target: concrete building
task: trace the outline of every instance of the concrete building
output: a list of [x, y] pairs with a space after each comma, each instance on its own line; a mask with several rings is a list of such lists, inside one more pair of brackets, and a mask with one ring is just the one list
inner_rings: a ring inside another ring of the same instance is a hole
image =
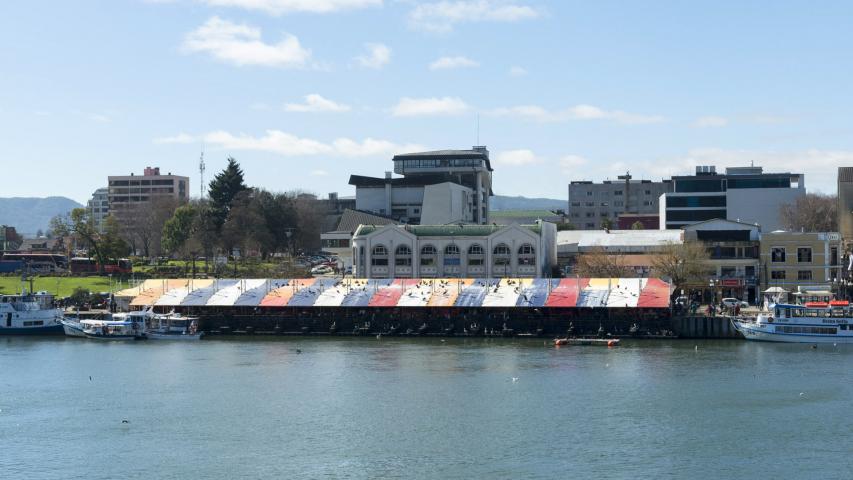
[[383, 226], [361, 225], [353, 238], [354, 276], [368, 278], [487, 278], [550, 277], [556, 264], [556, 226], [547, 222], [541, 222], [535, 225], [510, 225], [506, 226], [488, 225], [387, 225]]
[[853, 167], [839, 167], [837, 179], [837, 202], [838, 228], [844, 242], [848, 243], [853, 242]]
[[[761, 267], [764, 273], [762, 284], [763, 289], [779, 287], [792, 295], [792, 299], [817, 292], [828, 292], [820, 296], [825, 296], [832, 292], [837, 280], [842, 278], [843, 254], [841, 235], [836, 232], [791, 232], [777, 231], [761, 234]], [[804, 296], [801, 300], [808, 300]]]
[[630, 268], [637, 277], [650, 277], [655, 257], [665, 246], [672, 244], [679, 244], [683, 242], [682, 230], [568, 230], [557, 232], [557, 241], [558, 263], [561, 271], [567, 276], [573, 276], [575, 266], [580, 255], [598, 252], [602, 252], [619, 256], [619, 264]]
[[578, 230], [594, 230], [602, 228], [602, 223], [610, 224], [615, 227], [621, 214], [659, 215], [659, 201], [662, 194], [672, 191], [672, 183], [668, 180], [654, 182], [650, 180], [633, 180], [629, 173], [622, 176], [616, 181], [607, 180], [600, 183], [595, 183], [591, 181], [572, 181], [569, 185], [569, 220]]
[[185, 202], [189, 200], [189, 177], [174, 175], [170, 173], [161, 176], [159, 167], [146, 167], [142, 176], [132, 174], [125, 176], [108, 176], [108, 182], [109, 188], [108, 193], [109, 211], [115, 215], [120, 215], [124, 212], [136, 207], [148, 205], [158, 198], [172, 198], [180, 202]]
[[715, 166], [697, 166], [695, 176], [676, 176], [672, 178], [673, 190], [662, 195], [660, 202], [660, 229], [677, 229], [689, 225], [713, 219], [725, 219], [759, 225], [763, 231], [772, 231], [782, 228], [779, 212], [780, 208], [784, 203], [792, 203], [800, 196], [805, 195], [804, 175], [788, 173], [764, 173], [761, 167], [747, 167], [727, 168], [725, 174], [717, 174]]
[[99, 188], [92, 194], [92, 198], [87, 203], [87, 209], [89, 212], [90, 218], [92, 218], [96, 228], [99, 232], [103, 233], [104, 220], [109, 214], [109, 188], [103, 187], [104, 188]]
[[4, 251], [10, 251], [18, 249], [21, 241], [21, 239], [17, 233], [15, 227], [4, 225], [0, 225], [0, 254]]
[[735, 298], [755, 304], [760, 300], [760, 257], [759, 252], [760, 228], [754, 224], [721, 219], [714, 219], [692, 224], [684, 227], [684, 241], [701, 241], [708, 248], [710, 259], [707, 279], [689, 286], [690, 290], [701, 293], [703, 303], [720, 302], [722, 298]]
[[487, 147], [474, 147], [470, 150], [446, 150], [396, 155], [393, 159], [395, 172], [403, 177], [394, 177], [387, 171], [384, 178], [351, 175], [349, 183], [356, 187], [356, 210], [372, 213], [391, 218], [402, 223], [432, 225], [455, 223], [489, 224], [489, 199], [492, 195], [492, 172]]

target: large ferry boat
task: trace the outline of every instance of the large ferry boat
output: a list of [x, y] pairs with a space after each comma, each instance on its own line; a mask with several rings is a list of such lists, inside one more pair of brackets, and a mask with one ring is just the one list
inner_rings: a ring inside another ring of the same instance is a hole
[[0, 335], [45, 334], [63, 334], [62, 310], [53, 307], [53, 296], [45, 292], [40, 292], [33, 294], [25, 292], [19, 295], [0, 295]]
[[834, 301], [827, 303], [808, 303], [804, 305], [778, 304], [772, 305], [769, 313], [759, 314], [754, 321], [742, 319], [732, 319], [734, 326], [748, 340], [799, 343], [853, 343], [853, 307], [846, 301]]

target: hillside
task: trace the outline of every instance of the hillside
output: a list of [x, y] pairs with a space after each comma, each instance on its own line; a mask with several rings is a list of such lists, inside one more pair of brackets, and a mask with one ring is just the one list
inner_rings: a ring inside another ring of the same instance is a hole
[[47, 230], [51, 218], [56, 215], [68, 213], [74, 208], [83, 207], [78, 202], [65, 197], [48, 197], [44, 198], [26, 197], [14, 197], [10, 198], [0, 198], [0, 225], [6, 225], [14, 227], [18, 233], [27, 236], [33, 236], [39, 229]]
[[493, 196], [490, 201], [490, 208], [492, 211], [513, 210], [545, 210], [549, 211], [556, 210], [566, 210], [567, 206], [567, 201], [554, 199], [542, 198], [530, 198], [519, 196]]

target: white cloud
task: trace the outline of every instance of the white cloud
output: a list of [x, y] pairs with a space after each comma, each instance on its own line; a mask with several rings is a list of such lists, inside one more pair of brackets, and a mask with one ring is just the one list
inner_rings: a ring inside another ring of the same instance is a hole
[[460, 0], [454, 1], [444, 0], [436, 2], [419, 4], [409, 13], [409, 23], [413, 28], [435, 32], [447, 32], [452, 30], [455, 24], [487, 21], [498, 22], [513, 22], [540, 17], [540, 12], [532, 7], [503, 0]]
[[468, 111], [469, 107], [464, 101], [457, 97], [425, 98], [415, 98], [403, 97], [392, 110], [393, 116], [416, 116], [439, 115], [457, 115], [462, 114]]
[[581, 104], [566, 109], [551, 111], [537, 105], [524, 105], [494, 109], [489, 113], [499, 116], [514, 116], [544, 122], [556, 122], [572, 120], [604, 120], [622, 124], [648, 124], [664, 122], [665, 118], [658, 115], [646, 115], [630, 113], [619, 110], [605, 110], [595, 106]]
[[265, 43], [261, 37], [261, 29], [244, 24], [237, 24], [214, 16], [195, 30], [187, 34], [182, 45], [182, 50], [187, 53], [206, 53], [223, 62], [239, 66], [251, 65], [288, 68], [300, 68], [306, 66], [311, 57], [311, 51], [302, 47], [297, 37], [284, 33], [281, 41], [275, 44]]
[[506, 166], [523, 166], [540, 163], [542, 160], [534, 154], [534, 152], [528, 149], [518, 149], [499, 152], [494, 159], [496, 164]]
[[693, 125], [700, 128], [715, 128], [724, 127], [728, 125], [728, 119], [723, 117], [717, 116], [704, 116], [696, 119]]
[[468, 68], [479, 67], [479, 63], [466, 57], [462, 56], [449, 57], [445, 56], [438, 59], [429, 64], [429, 69], [432, 70], [452, 69], [461, 68]]
[[331, 156], [354, 157], [385, 156], [414, 151], [424, 151], [425, 147], [415, 144], [399, 144], [389, 141], [369, 138], [359, 141], [344, 137], [338, 138], [328, 143], [313, 139], [299, 137], [290, 133], [272, 129], [265, 131], [264, 136], [255, 136], [243, 133], [235, 134], [222, 130], [209, 132], [195, 137], [184, 134], [154, 140], [155, 143], [165, 144], [174, 143], [188, 143], [192, 141], [204, 141], [205, 145], [224, 150], [238, 150], [267, 152], [289, 157], [326, 155]]
[[509, 71], [509, 75], [511, 76], [518, 77], [527, 75], [527, 70], [522, 67], [518, 66], [512, 66]]
[[182, 132], [177, 135], [168, 137], [161, 137], [153, 139], [153, 143], [158, 144], [187, 144], [195, 142], [199, 140], [195, 137], [188, 134]]
[[355, 57], [355, 61], [362, 67], [367, 68], [379, 69], [390, 62], [391, 50], [388, 46], [380, 43], [367, 43], [363, 45], [367, 51], [365, 55], [360, 55]]
[[574, 155], [565, 155], [559, 159], [559, 163], [561, 168], [566, 169], [576, 168], [581, 167], [587, 164], [588, 160], [582, 156]]
[[339, 11], [357, 9], [382, 5], [382, 0], [200, 0], [206, 4], [212, 6], [237, 7], [249, 10], [257, 10], [273, 15], [280, 15], [297, 12], [322, 13], [331, 13]]
[[325, 170], [319, 169], [315, 170], [310, 171], [310, 175], [315, 176], [327, 176], [328, 174], [329, 173]]
[[345, 112], [351, 109], [348, 105], [338, 103], [325, 98], [318, 94], [310, 94], [305, 96], [305, 103], [298, 104], [296, 103], [286, 103], [284, 106], [284, 110], [292, 112]]
[[102, 114], [98, 113], [92, 113], [87, 115], [90, 120], [102, 123], [108, 123], [112, 121], [112, 118], [107, 115]]

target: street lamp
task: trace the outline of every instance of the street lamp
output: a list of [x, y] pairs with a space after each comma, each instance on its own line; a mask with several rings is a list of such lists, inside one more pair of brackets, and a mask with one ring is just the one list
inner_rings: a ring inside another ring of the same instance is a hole
[[717, 286], [719, 283], [719, 279], [715, 278], [711, 278], [709, 281], [709, 285], [712, 289], [712, 296], [713, 294], [712, 303], [714, 305], [716, 305], [717, 291]]

